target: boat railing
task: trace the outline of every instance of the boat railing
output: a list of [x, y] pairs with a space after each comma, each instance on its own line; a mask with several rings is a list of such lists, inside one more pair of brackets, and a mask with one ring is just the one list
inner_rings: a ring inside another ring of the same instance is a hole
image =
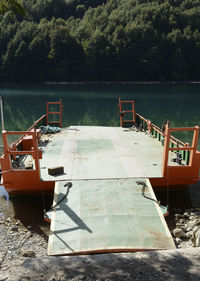
[[[200, 154], [197, 150], [199, 131], [199, 126], [182, 128], [170, 128], [168, 124], [167, 123], [165, 130], [164, 150], [163, 161], [163, 176], [167, 176], [171, 172], [175, 173], [176, 171], [176, 177], [181, 176], [182, 172], [187, 174], [191, 177], [192, 176], [198, 178], [199, 176], [199, 170]], [[172, 132], [184, 132], [183, 131], [188, 132], [189, 131], [193, 132], [193, 137], [191, 146], [187, 143], [182, 143], [178, 145], [171, 145], [171, 136]], [[182, 165], [178, 166], [169, 165], [169, 152], [174, 152], [179, 153], [179, 158], [181, 153], [181, 158], [186, 161], [186, 165]], [[184, 171], [179, 169], [184, 167]]]
[[[148, 130], [148, 131], [153, 137], [158, 139], [164, 146], [164, 141], [165, 131], [154, 124], [148, 119], [144, 118], [144, 117], [137, 113], [136, 114], [136, 125], [137, 127], [141, 126], [145, 131]], [[186, 148], [190, 147], [189, 146], [189, 143], [185, 143], [170, 134], [170, 138], [169, 147], [172, 148], [182, 148], [180, 149], [173, 150], [181, 154], [183, 162], [184, 160], [187, 166], [188, 164], [189, 166], [190, 156], [190, 150]]]
[[[28, 131], [9, 131], [9, 132], [5, 130], [2, 131], [2, 136], [4, 148], [4, 153], [2, 157], [0, 158], [1, 160], [1, 164], [4, 166], [3, 171], [18, 170], [19, 170], [17, 165], [13, 165], [13, 162], [15, 162], [17, 156], [22, 156], [31, 155], [35, 162], [35, 170], [39, 172], [39, 159], [41, 159], [42, 155], [42, 151], [38, 148], [38, 144], [40, 132], [40, 130], [36, 129], [36, 124], [34, 124], [34, 127]], [[11, 135], [21, 135], [21, 137], [15, 142], [10, 145], [8, 143], [8, 136]], [[21, 144], [27, 139], [29, 144], [25, 146], [25, 149]]]
[[[42, 116], [30, 126], [27, 130], [27, 132], [33, 131], [35, 126], [36, 129], [38, 129], [40, 128], [40, 126], [44, 126], [45, 125], [46, 127], [46, 115], [44, 115]], [[18, 147], [21, 143], [24, 137], [23, 133], [21, 136], [22, 137], [19, 137], [16, 141], [12, 143], [12, 146], [14, 146]]]
[[[62, 126], [62, 100], [61, 100], [57, 102], [47, 102], [46, 105], [46, 111], [47, 125], [49, 125], [49, 124], [54, 126], [57, 125], [61, 128]], [[51, 105], [58, 106], [58, 110], [54, 111], [56, 110], [52, 111], [50, 110], [50, 106], [53, 106]], [[51, 120], [51, 118], [52, 116], [56, 116], [60, 119], [56, 121]]]

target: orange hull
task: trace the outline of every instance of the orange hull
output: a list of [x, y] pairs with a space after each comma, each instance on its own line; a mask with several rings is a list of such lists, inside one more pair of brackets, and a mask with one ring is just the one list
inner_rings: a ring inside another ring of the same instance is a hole
[[[122, 103], [129, 103], [129, 101], [123, 101], [119, 100], [120, 120], [121, 125], [122, 127], [125, 121], [123, 119], [125, 113], [132, 114], [132, 119], [126, 122], [131, 122], [146, 131], [164, 144], [163, 149], [163, 158], [162, 177], [158, 178], [150, 178], [150, 182], [155, 190], [176, 189], [178, 185], [181, 188], [189, 184], [196, 183], [199, 179], [200, 157], [200, 153], [197, 149], [198, 138], [199, 134], [199, 129], [198, 125], [193, 128], [178, 128], [174, 129], [169, 127], [169, 121], [165, 125], [165, 129], [163, 130], [156, 126], [150, 121], [135, 113], [135, 104], [132, 100], [131, 103], [132, 109], [127, 111], [122, 109]], [[4, 154], [0, 159], [2, 174], [2, 183], [10, 194], [45, 194], [53, 192], [55, 183], [54, 181], [42, 181], [40, 178], [40, 160], [42, 157], [42, 151], [37, 147], [41, 137], [41, 130], [37, 129], [42, 125], [48, 125], [49, 115], [52, 114], [59, 114], [60, 118], [60, 122], [53, 122], [58, 124], [61, 126], [62, 109], [61, 102], [55, 102], [59, 105], [60, 111], [58, 112], [50, 112], [47, 104], [47, 115], [43, 115], [40, 119], [35, 122], [33, 126], [26, 131], [20, 132], [12, 132], [2, 131], [2, 135], [4, 147]], [[31, 155], [34, 162], [33, 168], [29, 169], [15, 168], [16, 158], [20, 155]], [[172, 136], [171, 133], [177, 131], [193, 131], [193, 140], [191, 145], [182, 142]], [[173, 152], [181, 152], [184, 160], [186, 164], [173, 166], [169, 165], [169, 153]], [[21, 136], [15, 143], [8, 145], [7, 135], [19, 135], [21, 134]]]

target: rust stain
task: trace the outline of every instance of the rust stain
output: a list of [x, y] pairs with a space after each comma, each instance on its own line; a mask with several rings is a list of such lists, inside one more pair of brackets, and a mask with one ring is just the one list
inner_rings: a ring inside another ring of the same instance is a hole
[[154, 240], [152, 244], [152, 248], [156, 247], [157, 248], [166, 248], [166, 237], [163, 233], [151, 230], [148, 230], [151, 235], [153, 236]]

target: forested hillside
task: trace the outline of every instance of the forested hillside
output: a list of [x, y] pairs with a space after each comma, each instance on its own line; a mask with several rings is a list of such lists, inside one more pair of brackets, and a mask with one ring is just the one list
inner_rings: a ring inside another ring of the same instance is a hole
[[53, 81], [151, 81], [190, 80], [200, 80], [200, 0], [86, 0], [36, 0], [29, 1], [23, 1], [27, 12], [26, 16], [12, 15], [10, 11], [0, 17], [0, 82]]

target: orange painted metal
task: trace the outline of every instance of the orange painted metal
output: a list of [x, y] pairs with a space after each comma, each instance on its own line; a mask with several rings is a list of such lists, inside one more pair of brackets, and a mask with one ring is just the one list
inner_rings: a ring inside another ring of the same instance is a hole
[[[173, 186], [182, 186], [197, 182], [200, 178], [199, 179], [200, 163], [200, 153], [197, 149], [199, 133], [199, 125], [192, 128], [188, 127], [182, 128], [170, 128], [169, 123], [170, 122], [166, 122], [164, 130], [160, 128], [154, 124], [148, 119], [146, 119], [137, 113], [135, 113], [136, 116], [145, 123], [149, 134], [151, 134], [153, 130], [157, 132], [160, 136], [160, 139], [162, 139], [164, 144], [163, 153], [163, 164], [162, 171], [163, 177], [159, 178], [151, 178], [149, 179], [152, 185], [155, 189], [159, 189], [161, 190], [168, 186], [168, 187]], [[169, 152], [174, 152], [176, 151], [183, 151], [185, 152], [189, 150], [190, 154], [189, 164], [179, 165], [169, 165], [168, 160], [169, 162]], [[173, 136], [172, 135], [173, 132], [181, 132], [185, 132], [189, 131], [193, 132], [193, 139], [191, 147], [187, 142], [186, 144]], [[122, 112], [122, 107], [121, 105], [123, 101], [119, 100], [119, 111]], [[123, 127], [123, 117], [120, 116], [120, 123]], [[174, 145], [175, 147], [170, 147], [170, 143]]]
[[[58, 101], [60, 102], [47, 102], [46, 107], [47, 124], [47, 125], [51, 124], [54, 125], [58, 124], [61, 129], [62, 125], [62, 100]], [[49, 111], [49, 106], [51, 105], [58, 105], [59, 107], [59, 111]], [[50, 115], [59, 115], [59, 121], [49, 121], [50, 119]]]
[[[40, 122], [43, 121], [47, 124], [50, 124], [48, 117], [49, 114], [60, 114], [59, 126], [62, 126], [62, 106], [61, 102], [47, 102], [47, 115], [44, 115], [38, 120], [26, 131], [16, 131], [12, 132], [2, 131], [2, 135], [4, 148], [4, 153], [0, 159], [2, 174], [2, 179], [1, 181], [9, 193], [26, 193], [24, 194], [33, 193], [48, 193], [53, 191], [54, 187], [54, 182], [50, 181], [41, 181], [40, 176], [40, 165], [39, 161], [42, 157], [42, 153], [40, 149], [38, 149], [38, 143], [41, 137], [41, 131], [37, 127]], [[124, 121], [122, 116], [120, 114], [120, 124], [122, 128], [125, 122], [130, 122], [136, 123], [136, 117], [146, 123], [146, 127], [150, 135], [153, 130], [161, 137], [164, 143], [163, 155], [162, 178], [150, 178], [150, 182], [154, 188], [161, 186], [163, 190], [164, 186], [183, 185], [194, 183], [199, 180], [200, 158], [200, 153], [197, 149], [197, 146], [199, 134], [199, 126], [195, 126], [194, 128], [170, 128], [168, 121], [166, 124], [164, 130], [155, 125], [148, 119], [146, 119], [140, 115], [135, 113], [135, 105], [134, 101], [121, 101], [119, 98], [119, 112], [132, 113], [132, 120], [128, 121]], [[176, 151], [190, 151], [190, 158], [187, 165], [169, 165], [169, 153]], [[15, 162], [17, 155], [32, 155], [35, 164], [34, 169], [24, 169], [13, 167], [13, 162]], [[193, 131], [193, 139], [191, 147], [188, 143], [185, 143], [172, 136], [172, 132], [180, 132], [183, 131]], [[15, 142], [10, 145], [8, 145], [7, 135], [21, 135], [21, 137]], [[48, 112], [48, 106], [51, 104], [59, 104], [60, 112]], [[123, 111], [122, 104], [124, 103], [131, 103], [132, 107], [132, 110]], [[170, 147], [170, 143], [176, 146], [177, 147]]]
[[[199, 134], [199, 126], [195, 126], [194, 128], [170, 128], [168, 123], [166, 126], [164, 137], [165, 136], [164, 148], [163, 155], [163, 178], [161, 182], [166, 182], [170, 185], [183, 184], [188, 184], [199, 181], [200, 158], [200, 152], [197, 151], [198, 138]], [[176, 132], [178, 131], [193, 131], [193, 137], [192, 146], [188, 146], [188, 144], [181, 145], [177, 145], [179, 146], [175, 148], [173, 147], [169, 147], [172, 132]], [[170, 166], [168, 162], [169, 162], [169, 152], [171, 151], [191, 151], [189, 163], [188, 165]]]
[[[121, 100], [119, 97], [119, 102], [118, 107], [119, 105], [120, 122], [120, 126], [123, 127], [124, 125], [124, 123], [130, 123], [135, 124], [136, 119], [135, 112], [135, 104], [134, 100]], [[132, 119], [128, 120], [124, 120], [125, 113], [126, 114], [128, 113], [132, 113]], [[131, 104], [131, 110], [124, 110], [123, 108], [123, 104]]]
[[[155, 125], [149, 122], [152, 122], [146, 119], [140, 115], [136, 113], [136, 117], [137, 116], [147, 124], [148, 133], [151, 125], [151, 130], [154, 130], [162, 136], [164, 140], [163, 159], [163, 164], [162, 171], [163, 177], [159, 178], [151, 178], [149, 179], [153, 187], [158, 190], [162, 190], [166, 187], [175, 186], [181, 186], [182, 189], [184, 186], [192, 183], [196, 183], [199, 179], [200, 159], [200, 153], [197, 149], [199, 132], [199, 126], [184, 128], [170, 128], [168, 121], [165, 127], [165, 131]], [[178, 166], [168, 164], [169, 158], [169, 151], [175, 152], [176, 151], [190, 151], [190, 159], [188, 165], [176, 165]], [[190, 145], [181, 141], [170, 134], [173, 132], [180, 132], [183, 131], [193, 131], [193, 139], [191, 147]], [[170, 143], [174, 144], [177, 147], [170, 147]]]
[[[45, 182], [40, 180], [40, 171], [39, 160], [42, 156], [42, 151], [38, 147], [38, 143], [41, 137], [41, 130], [36, 128], [38, 124], [42, 121], [46, 119], [46, 115], [44, 115], [39, 119], [26, 131], [14, 131], [12, 132], [2, 131], [2, 136], [4, 148], [4, 154], [0, 158], [0, 160], [2, 175], [1, 183], [5, 186], [6, 190], [11, 194], [44, 194], [53, 192], [54, 188], [54, 182]], [[24, 169], [13, 167], [12, 161], [15, 161], [17, 155], [32, 155], [35, 163], [35, 169]], [[22, 135], [15, 142], [10, 145], [8, 145], [7, 135]]]

